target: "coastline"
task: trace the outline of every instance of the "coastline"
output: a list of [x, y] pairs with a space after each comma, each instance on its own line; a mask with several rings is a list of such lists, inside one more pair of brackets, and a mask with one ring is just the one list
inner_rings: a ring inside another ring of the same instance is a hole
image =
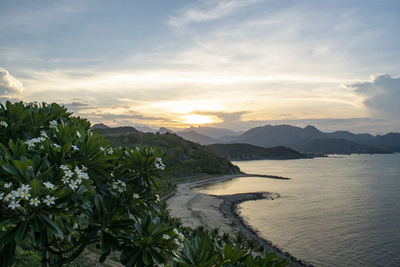
[[220, 196], [204, 194], [196, 191], [193, 189], [214, 184], [219, 182], [228, 181], [240, 177], [249, 177], [253, 176], [274, 179], [291, 179], [285, 177], [265, 175], [241, 174], [209, 178], [186, 183], [178, 184], [175, 194], [166, 200], [172, 216], [181, 218], [183, 226], [196, 227], [201, 225], [209, 229], [219, 227], [221, 232], [232, 234], [237, 231], [241, 232], [248, 237], [256, 240], [265, 246], [268, 251], [276, 253], [280, 257], [284, 258], [290, 261], [289, 266], [312, 266], [275, 246], [271, 242], [260, 237], [258, 232], [251, 228], [240, 215], [237, 211], [237, 206], [242, 202], [261, 199], [274, 199], [279, 198], [280, 194], [268, 192], [255, 192]]

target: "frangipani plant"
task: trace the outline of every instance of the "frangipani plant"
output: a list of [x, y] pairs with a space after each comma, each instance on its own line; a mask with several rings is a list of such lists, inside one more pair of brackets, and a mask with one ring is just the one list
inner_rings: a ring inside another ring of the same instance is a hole
[[[12, 263], [17, 244], [28, 242], [41, 253], [43, 266], [60, 266], [77, 258], [88, 245], [97, 244], [101, 250], [100, 261], [104, 261], [112, 250], [124, 250], [124, 262], [130, 250], [136, 251], [144, 248], [138, 240], [145, 238], [148, 246], [153, 246], [140, 231], [142, 222], [147, 228], [149, 220], [157, 222], [158, 198], [154, 193], [163, 165], [159, 154], [150, 148], [113, 148], [100, 136], [89, 131], [90, 124], [85, 120], [71, 116], [65, 109], [56, 104], [46, 105], [15, 103], [8, 102], [0, 107], [0, 251], [1, 265], [6, 266]], [[157, 241], [158, 254], [154, 259], [154, 263], [166, 263], [166, 255], [178, 246], [174, 240], [178, 235], [163, 224], [157, 237], [161, 236], [162, 242]], [[150, 262], [145, 252], [142, 257], [128, 258], [127, 265]], [[154, 230], [147, 233], [154, 238]]]

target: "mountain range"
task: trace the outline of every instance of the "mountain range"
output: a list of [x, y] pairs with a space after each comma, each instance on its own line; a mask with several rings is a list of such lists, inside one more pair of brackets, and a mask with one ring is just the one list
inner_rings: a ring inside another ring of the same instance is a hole
[[348, 131], [339, 131], [327, 133], [321, 131], [315, 127], [310, 125], [303, 128], [290, 125], [267, 125], [256, 127], [242, 133], [234, 132], [223, 136], [219, 135], [212, 135], [212, 131], [208, 131], [209, 135], [204, 134], [203, 130], [200, 134], [196, 128], [190, 128], [176, 133], [185, 139], [205, 145], [216, 144], [226, 144], [241, 143], [254, 145], [260, 147], [268, 148], [280, 146], [284, 146], [293, 149], [306, 153], [335, 153], [339, 154], [360, 153], [383, 153], [400, 152], [400, 133], [390, 133], [383, 135], [374, 136], [370, 134], [355, 134]]
[[[341, 154], [358, 153], [385, 153], [400, 152], [400, 133], [390, 133], [383, 135], [359, 134], [355, 134], [348, 131], [339, 131], [327, 133], [321, 131], [315, 127], [310, 125], [303, 128], [290, 125], [267, 125], [256, 127], [243, 132], [234, 131], [227, 129], [208, 127], [191, 127], [174, 133], [187, 140], [204, 145], [217, 144], [233, 144], [237, 143], [244, 144], [248, 144], [260, 147], [267, 148], [282, 146], [296, 150], [305, 153], [322, 153], [326, 154], [331, 153]], [[173, 133], [170, 129], [161, 128], [154, 132], [162, 133], [168, 132]], [[119, 127], [119, 131], [123, 132], [135, 129], [131, 127]], [[103, 128], [108, 126], [102, 125], [93, 125], [94, 128], [98, 127]]]
[[[340, 131], [329, 133], [322, 132], [313, 126], [308, 126], [304, 128], [288, 125], [279, 125], [275, 126], [267, 125], [260, 127], [252, 128], [236, 138], [233, 142], [238, 143], [246, 143], [258, 146], [264, 147], [285, 146], [302, 152], [317, 153], [336, 153], [340, 154], [355, 153], [381, 153], [400, 152], [400, 133], [391, 133], [384, 135], [375, 136], [368, 134], [356, 134], [346, 131]], [[232, 139], [228, 142], [232, 143]]]

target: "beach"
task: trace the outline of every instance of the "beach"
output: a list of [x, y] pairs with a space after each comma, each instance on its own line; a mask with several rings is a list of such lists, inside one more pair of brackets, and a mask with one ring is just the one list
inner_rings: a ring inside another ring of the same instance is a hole
[[[277, 255], [290, 261], [290, 266], [311, 266], [276, 247], [270, 242], [260, 237], [257, 232], [250, 228], [237, 212], [237, 205], [245, 201], [261, 199], [274, 199], [279, 198], [279, 194], [270, 192], [257, 192], [219, 196], [204, 194], [196, 191], [196, 188], [207, 186], [216, 183], [233, 179], [238, 177], [253, 176], [248, 174], [239, 174], [237, 175], [230, 175], [206, 179], [197, 181], [178, 184], [176, 193], [171, 197], [167, 201], [172, 217], [180, 218], [184, 226], [191, 227], [203, 226], [209, 229], [219, 228], [222, 233], [228, 233], [233, 235], [236, 231], [240, 231], [249, 238], [256, 239], [266, 247], [268, 251], [276, 253]], [[285, 177], [263, 175], [262, 177], [270, 179], [290, 179]]]

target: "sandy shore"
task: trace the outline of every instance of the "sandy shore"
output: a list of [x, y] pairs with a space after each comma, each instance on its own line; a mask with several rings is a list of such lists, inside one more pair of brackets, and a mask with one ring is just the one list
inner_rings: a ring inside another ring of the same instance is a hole
[[[196, 227], [201, 225], [209, 229], [219, 227], [221, 232], [233, 234], [237, 231], [244, 233], [248, 237], [255, 239], [262, 243], [269, 250], [281, 257], [287, 259], [292, 263], [288, 266], [311, 266], [287, 253], [282, 251], [270, 242], [261, 238], [258, 233], [249, 227], [239, 215], [237, 212], [237, 205], [245, 201], [260, 199], [274, 199], [279, 197], [279, 194], [267, 192], [259, 192], [219, 196], [205, 194], [196, 192], [195, 188], [201, 187], [228, 180], [239, 177], [256, 176], [256, 175], [240, 174], [238, 175], [230, 175], [191, 182], [178, 184], [176, 193], [166, 201], [171, 211], [171, 216], [181, 218], [183, 225], [190, 227]], [[290, 179], [285, 177], [262, 175], [257, 175], [258, 176], [275, 179]]]

